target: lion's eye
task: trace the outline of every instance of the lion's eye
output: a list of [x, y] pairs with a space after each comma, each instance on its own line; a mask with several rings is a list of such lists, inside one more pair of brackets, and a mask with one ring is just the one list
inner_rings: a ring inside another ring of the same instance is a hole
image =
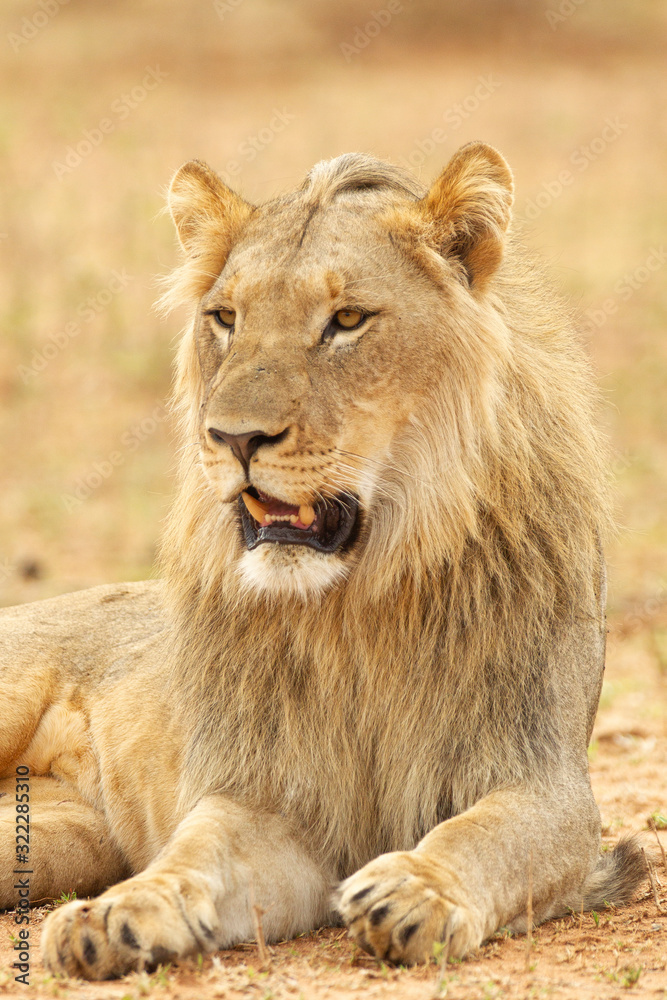
[[[362, 328], [364, 328], [367, 321], [377, 314], [373, 312], [368, 312], [361, 309], [346, 308], [337, 311], [332, 315], [322, 333], [321, 343], [325, 344], [338, 341], [339, 346], [351, 346], [352, 342], [356, 342], [363, 334]], [[345, 336], [356, 330], [360, 331], [355, 337]]]
[[336, 312], [334, 316], [334, 321], [340, 328], [350, 330], [359, 326], [366, 317], [360, 310], [343, 309]]
[[233, 327], [235, 322], [236, 314], [235, 310], [231, 309], [223, 309], [210, 312], [217, 324], [227, 329]]

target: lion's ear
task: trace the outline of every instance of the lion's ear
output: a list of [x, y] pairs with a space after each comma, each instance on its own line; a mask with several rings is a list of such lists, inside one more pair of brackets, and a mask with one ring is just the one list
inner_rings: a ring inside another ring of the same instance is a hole
[[221, 271], [228, 255], [243, 225], [254, 211], [253, 207], [225, 185], [215, 172], [203, 162], [194, 160], [186, 163], [176, 172], [169, 189], [168, 204], [180, 241], [188, 260], [188, 265], [200, 275], [201, 287], [200, 294], [207, 290]]
[[454, 156], [419, 204], [422, 211], [433, 225], [438, 249], [443, 255], [459, 258], [473, 287], [482, 288], [501, 263], [506, 231], [510, 221], [513, 198], [513, 180], [511, 172], [503, 157], [493, 148], [481, 142], [471, 142], [460, 149]]

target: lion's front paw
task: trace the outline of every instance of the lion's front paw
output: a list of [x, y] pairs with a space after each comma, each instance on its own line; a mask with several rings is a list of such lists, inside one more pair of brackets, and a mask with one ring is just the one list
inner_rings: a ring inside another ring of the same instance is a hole
[[96, 899], [77, 901], [66, 904], [50, 915], [45, 922], [42, 938], [42, 954], [45, 967], [50, 971], [90, 979], [113, 979], [131, 971], [154, 967], [199, 951], [206, 952], [215, 948], [215, 914], [205, 898], [197, 900], [196, 913], [188, 913], [197, 894], [182, 886], [180, 880], [161, 877], [149, 879], [133, 878], [112, 888]]
[[483, 933], [481, 921], [463, 901], [460, 885], [438, 864], [425, 856], [410, 852], [397, 852], [381, 856], [368, 864], [341, 884], [336, 895], [336, 904], [348, 927], [350, 935], [362, 948], [377, 957], [394, 963], [411, 964], [426, 962], [434, 956], [434, 946], [437, 941], [446, 945], [450, 957], [460, 957], [481, 944]]

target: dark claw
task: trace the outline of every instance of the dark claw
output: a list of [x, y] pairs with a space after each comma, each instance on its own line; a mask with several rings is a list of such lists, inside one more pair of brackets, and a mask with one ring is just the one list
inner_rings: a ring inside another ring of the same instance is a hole
[[208, 940], [213, 941], [214, 939], [214, 935], [211, 929], [199, 918], [199, 925], [204, 935]]
[[94, 943], [87, 935], [83, 939], [83, 956], [86, 963], [90, 966], [94, 964], [97, 958], [97, 951]]
[[361, 890], [354, 894], [351, 898], [351, 902], [355, 903], [359, 901], [365, 897], [374, 889], [374, 884]]
[[121, 942], [131, 949], [139, 950], [140, 945], [128, 923], [124, 922], [121, 928]]
[[398, 935], [400, 943], [405, 946], [409, 940], [414, 934], [417, 930], [419, 926], [419, 923], [414, 923], [406, 926], [402, 928]]
[[385, 904], [374, 909], [370, 913], [370, 923], [374, 926], [378, 926], [386, 917], [390, 910], [389, 904]]

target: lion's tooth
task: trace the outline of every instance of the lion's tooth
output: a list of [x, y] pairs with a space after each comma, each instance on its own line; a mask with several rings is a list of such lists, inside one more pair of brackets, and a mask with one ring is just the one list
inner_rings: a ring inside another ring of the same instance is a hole
[[263, 523], [267, 512], [265, 506], [246, 492], [242, 492], [241, 496], [247, 509], [254, 519], [260, 523]]
[[308, 505], [300, 505], [299, 510], [299, 519], [307, 528], [311, 525], [315, 519], [316, 515], [312, 506]]
[[298, 520], [298, 516], [293, 514], [289, 516], [289, 519], [290, 523], [294, 524]]

